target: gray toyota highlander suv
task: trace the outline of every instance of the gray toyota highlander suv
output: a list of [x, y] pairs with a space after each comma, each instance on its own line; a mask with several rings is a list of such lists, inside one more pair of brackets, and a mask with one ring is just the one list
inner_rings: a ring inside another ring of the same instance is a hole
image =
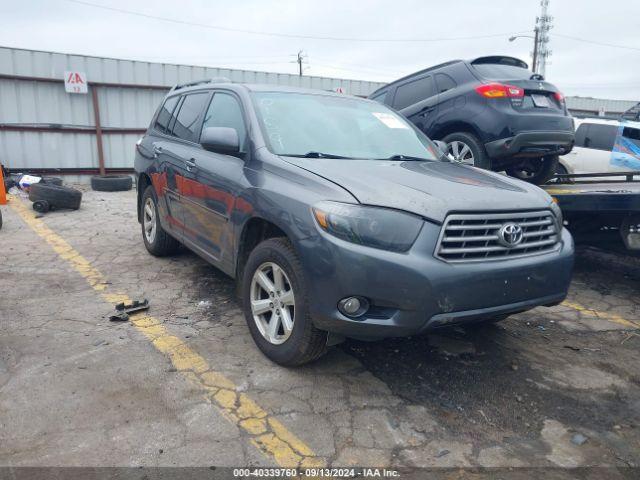
[[537, 306], [558, 304], [566, 297], [573, 263], [573, 240], [562, 224], [561, 213], [547, 194], [535, 186], [491, 172], [447, 161], [435, 145], [403, 117], [377, 102], [321, 91], [241, 84], [203, 82], [176, 87], [166, 96], [137, 147], [135, 166], [138, 180], [138, 214], [145, 246], [152, 255], [168, 255], [182, 244], [237, 280], [246, 320], [255, 343], [267, 357], [283, 365], [298, 365], [316, 359], [331, 344], [346, 336], [369, 339], [417, 334], [441, 327], [480, 321], [494, 321]]

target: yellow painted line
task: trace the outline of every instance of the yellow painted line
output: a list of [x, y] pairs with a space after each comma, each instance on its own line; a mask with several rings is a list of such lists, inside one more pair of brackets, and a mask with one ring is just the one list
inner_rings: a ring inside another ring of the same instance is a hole
[[606, 312], [602, 312], [597, 310], [586, 307], [577, 303], [568, 301], [565, 301], [561, 304], [582, 313], [615, 323], [628, 327], [636, 329], [640, 328], [640, 323], [639, 323], [626, 319], [619, 315]]
[[[279, 465], [285, 467], [320, 467], [324, 465], [323, 459], [315, 455], [311, 448], [287, 429], [284, 425], [262, 408], [247, 395], [241, 392], [233, 382], [222, 374], [212, 369], [207, 361], [179, 338], [171, 334], [160, 320], [143, 313], [131, 315], [131, 322], [152, 344], [158, 351], [169, 357], [174, 367], [188, 378], [197, 387], [202, 391], [206, 400], [215, 407], [230, 421], [246, 432], [253, 445]], [[130, 298], [126, 294], [109, 292], [105, 277], [73, 248], [69, 243], [34, 216], [21, 200], [13, 196], [10, 205], [20, 216], [28, 226], [51, 246], [54, 251], [80, 274], [94, 290], [100, 293], [103, 300], [114, 305], [122, 302], [131, 303]]]

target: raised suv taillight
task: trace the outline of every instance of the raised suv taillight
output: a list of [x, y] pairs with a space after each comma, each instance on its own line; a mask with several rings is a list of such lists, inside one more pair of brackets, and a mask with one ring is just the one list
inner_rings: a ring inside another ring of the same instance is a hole
[[524, 96], [524, 89], [516, 86], [497, 83], [490, 83], [481, 85], [475, 88], [475, 91], [482, 96], [488, 98], [505, 98], [522, 99]]
[[564, 95], [560, 92], [555, 92], [553, 96], [557, 100], [560, 105], [563, 105], [565, 101], [565, 99]]

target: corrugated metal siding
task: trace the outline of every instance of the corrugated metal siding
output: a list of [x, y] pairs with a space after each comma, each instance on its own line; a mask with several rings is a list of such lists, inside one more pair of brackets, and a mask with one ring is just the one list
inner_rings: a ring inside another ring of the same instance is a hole
[[606, 113], [623, 113], [635, 105], [637, 101], [614, 100], [608, 99], [603, 99], [587, 97], [569, 96], [566, 99], [568, 109], [572, 111], [589, 112], [599, 112], [602, 107]]
[[[384, 84], [373, 82], [262, 72], [143, 62], [0, 47], [0, 74], [62, 79], [66, 70], [85, 71], [89, 82], [140, 85], [140, 89], [104, 86], [98, 88], [102, 128], [146, 128], [165, 91], [144, 87], [149, 85], [170, 87], [175, 84], [215, 77], [226, 77], [236, 82], [277, 84], [322, 89], [341, 87], [349, 94], [366, 96]], [[91, 95], [66, 94], [62, 83], [49, 83], [37, 81], [0, 79], [0, 124], [58, 124], [72, 126], [94, 126]], [[13, 169], [44, 168], [98, 168], [95, 134], [69, 133], [0, 131], [0, 162]], [[134, 134], [105, 134], [103, 138], [106, 168], [132, 168], [134, 144], [138, 136]]]

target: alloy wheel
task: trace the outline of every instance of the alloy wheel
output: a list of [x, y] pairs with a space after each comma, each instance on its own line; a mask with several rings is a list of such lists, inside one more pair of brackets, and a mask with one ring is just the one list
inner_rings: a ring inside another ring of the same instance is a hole
[[156, 211], [154, 202], [152, 198], [147, 198], [144, 207], [143, 214], [143, 218], [144, 234], [146, 239], [149, 244], [153, 244], [156, 236], [157, 225], [156, 224]]
[[285, 271], [274, 262], [265, 262], [256, 269], [253, 276], [250, 289], [250, 300], [253, 319], [261, 335], [270, 343], [276, 345], [284, 343], [289, 337], [293, 329], [295, 318], [295, 297], [292, 285]]
[[455, 140], [448, 143], [448, 153], [451, 154], [456, 162], [464, 164], [473, 166], [475, 165], [475, 161], [473, 153], [470, 147], [465, 143], [461, 141]]

